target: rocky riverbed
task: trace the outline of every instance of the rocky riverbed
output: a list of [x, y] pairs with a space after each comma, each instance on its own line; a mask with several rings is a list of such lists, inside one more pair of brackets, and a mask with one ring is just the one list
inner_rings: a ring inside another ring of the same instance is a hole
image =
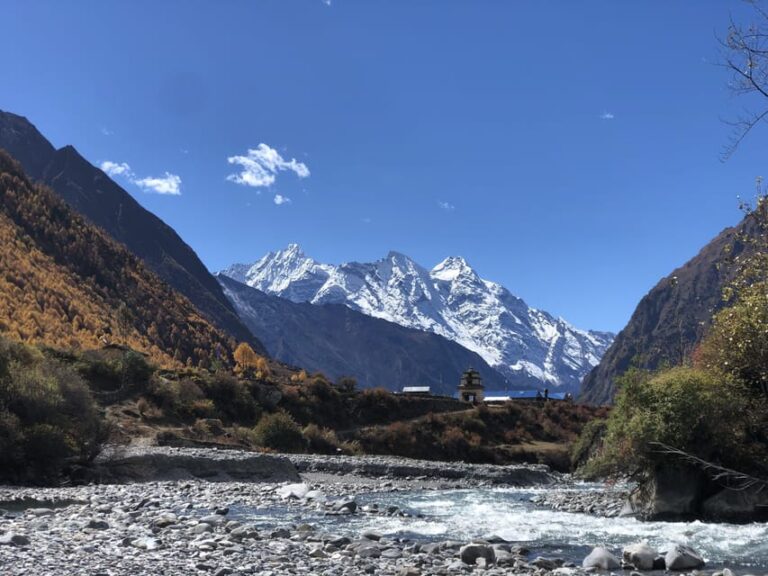
[[560, 511], [587, 514], [610, 518], [617, 517], [626, 512], [626, 503], [631, 491], [631, 486], [624, 484], [617, 485], [605, 485], [597, 489], [586, 490], [571, 486], [561, 486], [556, 490], [542, 493], [534, 497], [533, 502]]
[[[140, 452], [112, 454], [106, 459], [120, 463], [104, 475], [115, 480], [120, 470], [127, 473], [132, 482], [54, 488], [0, 487], [0, 570], [2, 576], [55, 575], [210, 574], [216, 576], [247, 574], [270, 576], [297, 574], [339, 576], [358, 574], [413, 576], [458, 574], [476, 572], [486, 574], [543, 574], [576, 575], [593, 571], [600, 562], [615, 570], [622, 550], [598, 551], [594, 566], [581, 567], [581, 560], [596, 542], [584, 541], [590, 547], [578, 560], [551, 549], [544, 555], [529, 546], [486, 533], [460, 539], [435, 536], [427, 538], [401, 531], [377, 531], [376, 527], [429, 523], [417, 510], [385, 504], [398, 494], [458, 494], [471, 499], [470, 485], [484, 482], [495, 487], [488, 494], [504, 495], [503, 476], [519, 483], [547, 472], [540, 467], [476, 467], [465, 465], [422, 463], [398, 459], [291, 457], [302, 472], [300, 479], [288, 460], [269, 456], [254, 481], [230, 478], [240, 473], [233, 462], [258, 468], [256, 454], [159, 449], [148, 451], [144, 462]], [[196, 475], [200, 457], [214, 462], [204, 465], [206, 479]], [[557, 491], [563, 479], [547, 476], [546, 485]], [[386, 476], [375, 477], [381, 466], [387, 467]], [[385, 497], [380, 504], [371, 494]]]

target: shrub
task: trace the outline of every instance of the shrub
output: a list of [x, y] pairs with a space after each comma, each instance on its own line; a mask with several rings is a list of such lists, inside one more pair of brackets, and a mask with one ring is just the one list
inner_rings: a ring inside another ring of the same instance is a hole
[[705, 338], [695, 354], [696, 364], [707, 370], [726, 373], [738, 379], [758, 393], [768, 396], [768, 303], [766, 297], [768, 282], [760, 282], [750, 286], [742, 288], [735, 303], [717, 313]]
[[392, 414], [397, 407], [397, 399], [392, 393], [382, 388], [364, 389], [357, 398], [357, 404], [355, 410], [358, 421], [373, 423], [385, 422], [391, 418]]
[[[17, 480], [24, 462], [23, 433], [21, 423], [19, 419], [16, 415], [5, 410], [0, 412], [0, 476], [13, 480]], [[6, 472], [5, 476], [2, 472]]]
[[201, 384], [206, 397], [212, 400], [220, 417], [230, 421], [245, 424], [257, 421], [261, 413], [261, 409], [252, 392], [249, 384], [229, 374], [219, 373], [206, 378]]
[[302, 433], [307, 443], [309, 450], [314, 453], [331, 454], [338, 454], [341, 443], [333, 430], [322, 428], [314, 424], [310, 424], [303, 429]]
[[129, 349], [124, 355], [121, 361], [121, 369], [123, 382], [130, 384], [146, 384], [154, 371], [153, 367], [149, 365], [144, 355]]
[[678, 367], [654, 374], [631, 369], [620, 381], [620, 388], [615, 407], [607, 421], [603, 448], [590, 464], [594, 472], [613, 474], [619, 473], [642, 474], [649, 471], [666, 458], [660, 451], [660, 446], [665, 445], [693, 454], [706, 460], [735, 463], [741, 461], [745, 442], [745, 427], [739, 424], [740, 414], [745, 410], [743, 388], [726, 377], [687, 367]]
[[312, 380], [305, 384], [306, 388], [306, 391], [318, 401], [322, 402], [326, 402], [332, 399], [337, 393], [328, 382], [321, 378], [315, 377]]
[[306, 371], [302, 370], [297, 373], [293, 374], [290, 379], [293, 382], [304, 382], [308, 379], [308, 375]]
[[340, 378], [337, 385], [339, 389], [342, 393], [350, 394], [355, 392], [357, 385], [357, 380], [352, 377], [345, 376]]
[[[571, 447], [570, 452], [571, 463], [573, 468], [578, 468], [587, 464], [592, 457], [596, 455], [602, 443], [607, 427], [606, 420], [602, 419], [596, 419], [587, 423], [584, 427], [580, 435]], [[584, 475], [589, 477], [593, 475], [589, 469], [583, 469]]]
[[307, 444], [302, 434], [301, 430], [292, 417], [283, 411], [279, 411], [271, 414], [267, 414], [262, 417], [254, 428], [255, 439], [260, 446], [283, 452], [300, 452], [306, 449]]
[[65, 436], [65, 432], [58, 427], [47, 423], [39, 423], [28, 427], [24, 432], [23, 448], [26, 462], [32, 469], [37, 479], [44, 481], [50, 481], [56, 478], [63, 465], [65, 458], [70, 452]]
[[143, 397], [138, 400], [136, 405], [139, 415], [142, 416], [150, 409], [150, 402], [145, 398]]
[[88, 460], [94, 456], [107, 431], [91, 396], [90, 390], [79, 375], [56, 359], [46, 357], [31, 347], [0, 340], [0, 452], [0, 478], [12, 480], [51, 481], [59, 475], [64, 464], [69, 460]]

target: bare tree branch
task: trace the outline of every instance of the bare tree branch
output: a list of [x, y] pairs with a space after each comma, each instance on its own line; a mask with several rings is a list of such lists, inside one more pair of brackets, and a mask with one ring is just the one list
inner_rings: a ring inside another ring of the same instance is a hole
[[[721, 47], [722, 65], [732, 73], [732, 79], [729, 85], [732, 92], [739, 96], [755, 95], [768, 101], [768, 9], [764, 8], [758, 0], [746, 0], [753, 8], [755, 21], [745, 27], [730, 18], [726, 39], [717, 38]], [[733, 133], [721, 156], [722, 160], [726, 160], [732, 156], [745, 138], [750, 134], [754, 127], [768, 119], [768, 107], [761, 106], [759, 112], [749, 113], [747, 115], [727, 123], [733, 127]]]
[[740, 491], [755, 488], [759, 491], [768, 488], [768, 480], [750, 475], [706, 461], [692, 454], [668, 445], [654, 441], [651, 445], [657, 447], [656, 453], [672, 456], [674, 456], [685, 462], [701, 469], [710, 475], [714, 481], [722, 483], [730, 489]]

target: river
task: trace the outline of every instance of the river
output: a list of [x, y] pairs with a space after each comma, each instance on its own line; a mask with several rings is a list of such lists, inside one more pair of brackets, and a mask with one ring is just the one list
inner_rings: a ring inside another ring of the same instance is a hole
[[[643, 522], [630, 518], [604, 518], [583, 514], [555, 511], [533, 504], [530, 500], [544, 489], [481, 488], [470, 490], [424, 491], [370, 493], [357, 496], [358, 504], [377, 504], [381, 508], [396, 506], [411, 513], [412, 517], [360, 514], [340, 517], [324, 515], [323, 511], [304, 508], [281, 507], [258, 509], [234, 507], [231, 515], [265, 527], [297, 523], [309, 523], [339, 534], [358, 537], [363, 530], [374, 530], [385, 536], [423, 541], [450, 540], [465, 541], [495, 535], [531, 549], [531, 556], [559, 557], [579, 564], [594, 546], [603, 545], [618, 553], [623, 545], [646, 540], [660, 551], [673, 543], [687, 543], [703, 555], [710, 569], [724, 566], [752, 570], [768, 570], [768, 524], [735, 525], [699, 522]], [[590, 490], [600, 489], [593, 485], [583, 485], [577, 489]]]

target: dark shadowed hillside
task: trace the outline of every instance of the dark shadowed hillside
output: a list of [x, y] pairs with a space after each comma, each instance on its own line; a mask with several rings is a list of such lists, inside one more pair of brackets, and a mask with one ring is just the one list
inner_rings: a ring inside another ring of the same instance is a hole
[[0, 110], [0, 145], [19, 161], [28, 175], [47, 184], [71, 206], [101, 228], [145, 262], [149, 268], [185, 296], [210, 320], [237, 339], [251, 342], [258, 351], [262, 347], [241, 323], [215, 280], [191, 248], [163, 221], [142, 207], [132, 196], [113, 181], [102, 171], [88, 162], [71, 145], [56, 150], [26, 118]]
[[471, 365], [482, 373], [487, 388], [499, 390], [505, 388], [505, 380], [478, 355], [439, 335], [412, 329], [366, 315], [339, 304], [315, 305], [307, 303], [297, 303], [265, 293], [219, 274], [219, 280], [246, 324], [264, 343], [269, 353], [276, 359], [314, 371], [320, 371], [334, 379], [344, 375], [355, 377], [362, 387], [379, 386], [398, 391], [404, 386], [430, 386], [434, 392], [451, 396], [455, 394], [460, 374]]
[[149, 355], [153, 360], [163, 365], [178, 366], [183, 364], [207, 366], [214, 355], [221, 355], [226, 363], [234, 343], [224, 332], [211, 325], [188, 300], [147, 269], [141, 260], [73, 210], [59, 197], [44, 186], [32, 183], [22, 171], [20, 165], [0, 150], [0, 332], [19, 340], [66, 348], [93, 348], [108, 343], [126, 344]]
[[722, 291], [732, 269], [728, 261], [742, 253], [745, 247], [739, 239], [740, 235], [753, 233], [754, 223], [747, 217], [738, 226], [726, 229], [700, 251], [698, 255], [663, 279], [641, 300], [626, 327], [621, 331], [600, 362], [583, 380], [580, 400], [594, 404], [611, 403], [616, 393], [615, 379], [632, 366], [648, 369], [655, 369], [666, 364], [677, 365], [690, 355], [702, 338], [715, 310], [722, 305]]

